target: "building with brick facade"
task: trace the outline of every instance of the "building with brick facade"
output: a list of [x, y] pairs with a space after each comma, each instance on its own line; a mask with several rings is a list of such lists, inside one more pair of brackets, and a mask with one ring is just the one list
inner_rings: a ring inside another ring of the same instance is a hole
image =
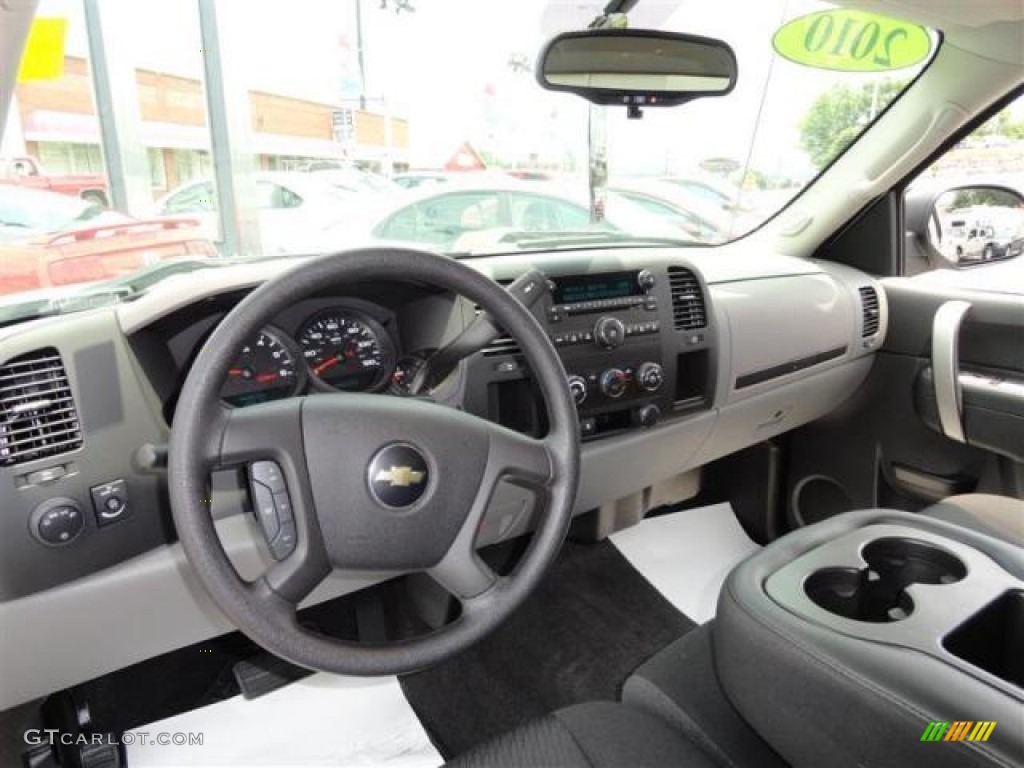
[[[369, 111], [351, 110], [352, 137], [343, 143], [335, 140], [334, 117], [340, 106], [299, 99], [279, 94], [251, 91], [249, 97], [252, 124], [252, 147], [260, 170], [295, 170], [318, 161], [347, 161], [375, 171], [390, 164], [398, 171], [408, 167], [409, 131], [407, 120]], [[19, 83], [16, 94], [17, 116], [26, 154], [37, 157], [50, 174], [103, 173], [99, 126], [92, 97], [91, 79], [85, 58], [66, 56], [63, 78]], [[146, 148], [154, 197], [187, 181], [212, 173], [203, 89], [199, 80], [142, 69], [136, 71], [142, 122], [140, 135]]]

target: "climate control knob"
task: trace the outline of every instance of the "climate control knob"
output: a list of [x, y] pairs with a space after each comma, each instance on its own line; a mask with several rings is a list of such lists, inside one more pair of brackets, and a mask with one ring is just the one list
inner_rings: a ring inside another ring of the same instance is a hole
[[588, 392], [587, 381], [582, 377], [577, 375], [573, 375], [568, 377], [568, 384], [569, 390], [576, 404], [580, 405], [586, 400]]
[[614, 399], [622, 397], [626, 390], [628, 381], [627, 375], [623, 370], [616, 368], [605, 370], [601, 375], [599, 381], [599, 386], [601, 391], [606, 397]]
[[625, 340], [626, 330], [624, 324], [616, 318], [612, 317], [602, 317], [596, 323], [594, 329], [594, 335], [595, 339], [600, 346], [608, 349], [612, 349], [621, 346]]
[[637, 373], [637, 381], [640, 387], [645, 391], [650, 392], [654, 392], [660, 389], [664, 382], [664, 373], [661, 365], [651, 362], [646, 362], [639, 366]]

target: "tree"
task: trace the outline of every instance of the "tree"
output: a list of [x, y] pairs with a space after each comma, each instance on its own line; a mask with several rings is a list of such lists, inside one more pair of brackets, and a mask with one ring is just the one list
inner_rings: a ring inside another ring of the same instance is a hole
[[862, 131], [906, 86], [906, 81], [885, 80], [854, 87], [844, 84], [839, 84], [822, 94], [815, 100], [801, 124], [801, 145], [819, 170], [828, 165], [853, 142]]

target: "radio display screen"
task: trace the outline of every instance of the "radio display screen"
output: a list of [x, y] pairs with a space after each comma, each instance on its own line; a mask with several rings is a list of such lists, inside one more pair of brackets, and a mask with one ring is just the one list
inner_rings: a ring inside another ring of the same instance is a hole
[[555, 287], [553, 298], [554, 304], [567, 304], [623, 298], [642, 295], [643, 291], [639, 285], [636, 272], [628, 271], [554, 278]]

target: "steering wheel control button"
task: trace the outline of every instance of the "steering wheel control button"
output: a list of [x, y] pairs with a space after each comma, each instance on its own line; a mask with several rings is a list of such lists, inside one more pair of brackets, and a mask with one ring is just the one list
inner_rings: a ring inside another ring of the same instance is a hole
[[270, 543], [270, 548], [271, 554], [274, 559], [279, 561], [284, 559], [294, 551], [296, 544], [296, 535], [294, 523], [290, 520], [283, 522], [277, 535]]
[[90, 489], [92, 504], [98, 526], [103, 527], [117, 522], [128, 516], [129, 512], [127, 488], [125, 480], [117, 479]]
[[281, 493], [286, 491], [286, 487], [282, 471], [276, 462], [270, 461], [259, 461], [252, 464], [250, 468], [252, 481], [262, 484], [268, 488], [274, 493]]
[[283, 474], [278, 464], [272, 461], [259, 461], [251, 464], [249, 469], [253, 509], [274, 559], [280, 560], [287, 556], [294, 550], [296, 538], [293, 511]]
[[268, 543], [272, 543], [280, 531], [280, 522], [273, 492], [266, 486], [254, 480], [251, 484], [253, 508], [257, 519]]
[[429, 486], [430, 472], [426, 459], [418, 449], [408, 444], [398, 443], [383, 447], [372, 459], [368, 468], [368, 485], [373, 498], [383, 506], [394, 509], [407, 508], [417, 503], [423, 496]]
[[30, 521], [30, 530], [39, 541], [50, 546], [62, 546], [70, 543], [80, 535], [85, 527], [84, 514], [76, 502], [69, 499], [53, 499], [40, 505], [33, 512]]

